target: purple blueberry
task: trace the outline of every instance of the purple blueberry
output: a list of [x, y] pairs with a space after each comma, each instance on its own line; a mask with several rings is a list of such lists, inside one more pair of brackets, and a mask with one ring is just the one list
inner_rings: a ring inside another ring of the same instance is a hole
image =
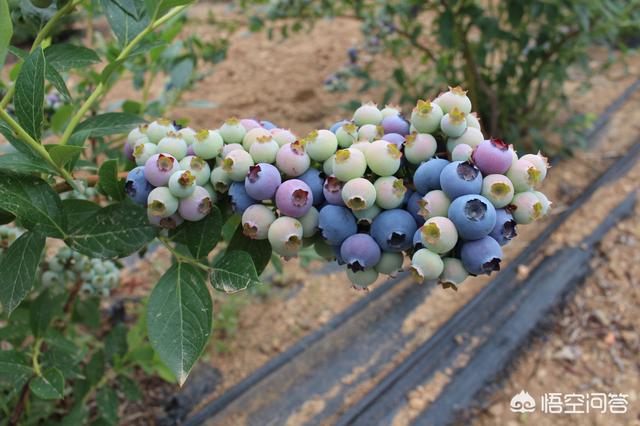
[[432, 190], [437, 189], [441, 189], [440, 182], [440, 177], [442, 170], [449, 164], [449, 160], [437, 158], [433, 158], [421, 164], [415, 172], [413, 180], [417, 191], [418, 192], [423, 195]]
[[276, 192], [275, 199], [276, 205], [282, 214], [291, 217], [298, 218], [304, 215], [310, 209], [313, 204], [313, 196], [309, 187], [306, 183], [298, 179], [292, 179], [284, 182], [279, 186]]
[[386, 117], [382, 120], [381, 124], [386, 134], [393, 133], [405, 136], [409, 133], [409, 123], [400, 116], [398, 115], [391, 115]]
[[326, 178], [323, 187], [323, 194], [326, 201], [330, 204], [343, 206], [344, 202], [341, 195], [343, 183], [334, 176], [330, 176]]
[[481, 195], [471, 194], [456, 198], [451, 204], [448, 211], [448, 217], [454, 224], [461, 238], [465, 240], [478, 240], [488, 235], [493, 229], [496, 223], [496, 211], [491, 202]]
[[461, 259], [465, 268], [470, 274], [477, 275], [485, 274], [489, 275], [494, 271], [499, 271], [502, 258], [502, 250], [498, 242], [489, 236], [485, 236], [484, 238], [473, 241], [468, 241], [463, 244], [461, 250]]
[[496, 212], [496, 223], [489, 235], [497, 241], [502, 246], [506, 244], [517, 235], [516, 228], [516, 222], [511, 214], [506, 209], [498, 209]]
[[265, 200], [272, 199], [281, 183], [281, 177], [277, 168], [270, 164], [264, 163], [260, 163], [250, 167], [244, 182], [244, 186], [247, 194], [252, 198], [256, 200]]
[[405, 137], [403, 135], [396, 133], [387, 133], [383, 135], [382, 140], [395, 144], [399, 150], [403, 147], [405, 141]]
[[406, 209], [411, 215], [415, 221], [418, 226], [422, 226], [426, 219], [420, 213], [421, 208], [420, 203], [422, 199], [422, 195], [418, 192], [414, 192], [410, 197], [407, 203]]
[[317, 206], [321, 205], [324, 201], [323, 187], [325, 179], [324, 178], [324, 174], [319, 170], [315, 168], [311, 168], [303, 174], [296, 179], [298, 179], [306, 183], [309, 187], [313, 196], [313, 205]]
[[240, 120], [240, 124], [245, 128], [246, 132], [247, 132], [255, 128], [260, 128], [261, 126], [259, 122], [253, 119], [247, 118]]
[[134, 150], [133, 146], [129, 142], [125, 142], [123, 150], [125, 158], [130, 161], [135, 161], [135, 158], [133, 154]]
[[173, 173], [179, 170], [179, 164], [175, 157], [168, 154], [161, 153], [152, 155], [145, 163], [144, 170], [145, 178], [153, 185], [157, 187], [166, 185], [168, 183], [169, 179]]
[[440, 185], [442, 189], [450, 199], [454, 199], [463, 195], [472, 194], [480, 194], [482, 187], [482, 175], [479, 169], [469, 162], [452, 162], [443, 169], [440, 176]]
[[374, 239], [370, 235], [361, 233], [350, 236], [343, 242], [340, 248], [340, 253], [341, 257], [346, 263], [348, 268], [355, 272], [370, 268], [376, 265], [379, 261], [381, 256], [381, 252], [380, 248]]
[[125, 191], [130, 198], [136, 203], [141, 205], [146, 206], [149, 193], [155, 188], [146, 180], [143, 166], [140, 166], [133, 169], [128, 173], [125, 184]]
[[472, 156], [474, 163], [485, 175], [492, 174], [504, 174], [511, 166], [513, 158], [513, 152], [509, 145], [498, 139], [492, 139], [481, 142], [474, 150]]
[[322, 237], [331, 245], [339, 245], [350, 236], [357, 233], [357, 226], [355, 218], [349, 209], [345, 207], [330, 204], [324, 206], [320, 211], [319, 224], [318, 226], [321, 232]]
[[247, 194], [244, 183], [240, 182], [232, 182], [229, 188], [228, 192], [233, 210], [236, 213], [242, 214], [248, 207], [258, 202], [254, 199]]
[[190, 196], [181, 199], [180, 202], [178, 211], [181, 217], [189, 221], [197, 221], [202, 219], [211, 211], [212, 205], [212, 200], [207, 190], [200, 186], [196, 186], [194, 191]]
[[408, 250], [412, 245], [414, 235], [417, 229], [416, 223], [411, 214], [404, 210], [399, 209], [385, 210], [375, 218], [371, 226], [371, 234], [383, 251], [398, 252]]

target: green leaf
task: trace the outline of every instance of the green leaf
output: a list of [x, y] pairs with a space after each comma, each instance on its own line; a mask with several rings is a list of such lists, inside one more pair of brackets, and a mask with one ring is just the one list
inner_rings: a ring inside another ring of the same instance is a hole
[[89, 328], [96, 329], [100, 327], [100, 297], [91, 297], [91, 298], [76, 300], [73, 309], [73, 322], [80, 323]]
[[253, 263], [258, 274], [260, 274], [268, 264], [271, 258], [272, 250], [268, 240], [256, 240], [248, 238], [243, 234], [242, 225], [240, 225], [236, 230], [236, 231], [228, 245], [227, 251], [243, 251], [250, 254]]
[[212, 206], [211, 212], [204, 219], [194, 222], [186, 221], [169, 234], [175, 242], [185, 245], [196, 260], [207, 256], [217, 244], [221, 237], [222, 221], [222, 216], [219, 210], [216, 206]]
[[60, 297], [54, 297], [48, 289], [44, 289], [38, 296], [30, 306], [30, 323], [31, 329], [35, 337], [40, 337], [44, 335], [53, 317], [60, 311], [62, 298]]
[[227, 253], [214, 264], [209, 278], [211, 283], [215, 289], [229, 293], [241, 291], [260, 284], [260, 281], [251, 257], [247, 252], [241, 251], [227, 251]]
[[45, 59], [41, 48], [39, 46], [23, 63], [15, 84], [15, 92], [14, 101], [15, 111], [19, 122], [26, 132], [36, 140], [40, 140], [42, 128], [43, 120], [44, 85], [45, 73]]
[[28, 294], [31, 290], [33, 286], [45, 243], [45, 238], [38, 233], [30, 232], [25, 232], [7, 249], [0, 259], [0, 299], [4, 309], [9, 315]]
[[111, 159], [104, 162], [99, 169], [99, 186], [106, 195], [117, 201], [121, 201], [125, 199], [124, 185], [123, 181], [118, 178], [118, 163], [117, 159]]
[[105, 355], [103, 350], [97, 350], [93, 355], [90, 360], [85, 367], [85, 376], [88, 383], [92, 386], [96, 385], [100, 380], [103, 376], [105, 371]]
[[178, 380], [180, 385], [184, 383], [192, 367], [203, 351], [211, 332], [212, 322], [212, 301], [206, 282], [206, 276], [204, 272], [193, 265], [182, 263], [177, 263], [172, 266], [161, 278], [150, 295], [147, 308], [147, 323], [149, 339], [152, 346], [166, 366], [171, 370]]
[[24, 353], [13, 350], [4, 350], [0, 352], [0, 384], [11, 386], [22, 386], [31, 375], [32, 371], [30, 361]]
[[170, 84], [173, 89], [181, 90], [187, 87], [191, 81], [194, 69], [195, 64], [193, 58], [185, 58], [180, 61], [170, 69]]
[[72, 229], [66, 241], [71, 248], [90, 257], [107, 258], [115, 258], [127, 256], [135, 252], [155, 238], [157, 234], [157, 228], [149, 223], [145, 208], [125, 201], [121, 203], [113, 204], [101, 209], [94, 215]]
[[0, 169], [22, 174], [37, 174], [41, 173], [52, 174], [56, 174], [57, 172], [53, 170], [50, 166], [41, 159], [30, 154], [20, 152], [16, 152], [0, 156]]
[[119, 375], [117, 381], [120, 389], [124, 395], [127, 400], [134, 402], [141, 400], [142, 396], [142, 393], [136, 382], [128, 377], [123, 375]]
[[196, 0], [145, 0], [145, 4], [148, 12], [150, 16], [160, 17], [166, 13], [170, 9], [174, 7], [194, 3]]
[[[122, 4], [114, 0], [102, 0], [101, 4], [110, 26], [122, 47], [127, 44], [141, 32], [146, 28], [150, 21], [149, 16], [143, 9], [142, 13], [131, 14], [127, 7], [123, 8]], [[134, 2], [136, 12], [141, 10], [144, 6], [143, 0], [128, 0]]]
[[64, 378], [61, 372], [55, 368], [49, 368], [42, 373], [42, 375], [35, 378], [30, 382], [29, 387], [33, 394], [42, 399], [49, 400], [62, 399], [64, 395]]
[[47, 80], [52, 83], [59, 93], [62, 95], [66, 102], [72, 102], [71, 96], [64, 80], [57, 70], [47, 62], [45, 69], [45, 75]]
[[24, 221], [27, 228], [31, 229], [37, 226], [38, 230], [48, 236], [61, 238], [65, 236], [64, 230], [65, 222], [61, 212], [61, 201], [57, 193], [44, 181], [36, 177], [21, 175], [0, 171], [0, 209], [10, 212]]
[[51, 118], [51, 127], [53, 131], [57, 133], [61, 133], [64, 129], [69, 121], [74, 110], [74, 106], [70, 104], [65, 104], [67, 105], [62, 105], [59, 109], [55, 111]]
[[86, 47], [69, 44], [62, 43], [49, 46], [44, 52], [46, 61], [59, 72], [65, 72], [75, 68], [84, 68], [100, 62], [100, 58], [95, 51]]
[[117, 323], [112, 329], [107, 336], [105, 344], [105, 354], [108, 360], [114, 361], [118, 357], [122, 358], [126, 354], [128, 349], [127, 340], [127, 329], [125, 325], [121, 323]]
[[80, 133], [85, 134], [85, 137], [98, 137], [119, 134], [128, 133], [136, 126], [145, 122], [142, 118], [136, 115], [122, 112], [111, 112], [90, 117], [79, 124], [73, 134]]
[[0, 69], [2, 69], [4, 65], [9, 46], [13, 33], [13, 29], [10, 11], [9, 12], [8, 0], [0, 0]]
[[119, 404], [117, 395], [115, 390], [106, 385], [98, 390], [96, 397], [96, 402], [103, 419], [109, 424], [114, 425], [118, 424], [118, 408]]
[[98, 204], [88, 200], [76, 199], [66, 199], [62, 201], [62, 209], [63, 213], [66, 218], [68, 225], [70, 231], [96, 214], [101, 208]]
[[66, 164], [71, 161], [79, 155], [80, 155], [85, 148], [84, 146], [60, 145], [45, 145], [45, 147], [49, 153], [54, 162], [59, 165], [62, 166]]

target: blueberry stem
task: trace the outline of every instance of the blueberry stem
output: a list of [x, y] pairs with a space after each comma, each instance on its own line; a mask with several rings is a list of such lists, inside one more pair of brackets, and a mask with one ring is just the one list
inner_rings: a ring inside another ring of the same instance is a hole
[[199, 268], [204, 270], [210, 272], [212, 268], [194, 259], [184, 255], [178, 252], [171, 244], [171, 240], [167, 237], [159, 236], [158, 239], [171, 253], [175, 257], [178, 262], [188, 263]]

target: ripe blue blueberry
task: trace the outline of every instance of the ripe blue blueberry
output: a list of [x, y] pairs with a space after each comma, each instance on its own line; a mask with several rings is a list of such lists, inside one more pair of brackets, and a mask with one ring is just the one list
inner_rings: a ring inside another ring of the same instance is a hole
[[491, 202], [481, 195], [470, 194], [456, 198], [451, 204], [448, 211], [448, 216], [455, 225], [460, 237], [465, 240], [475, 240], [480, 239], [489, 234], [494, 228], [496, 221], [496, 211]]
[[319, 170], [315, 168], [311, 168], [297, 178], [307, 184], [311, 190], [313, 197], [313, 206], [319, 206], [324, 202], [323, 187], [325, 179], [324, 178], [324, 174]]
[[281, 177], [277, 168], [270, 164], [264, 163], [260, 163], [250, 167], [249, 171], [245, 179], [245, 189], [247, 194], [252, 198], [256, 200], [265, 200], [272, 199], [281, 183]]
[[341, 127], [346, 124], [348, 124], [351, 122], [348, 120], [341, 120], [335, 123], [330, 127], [330, 131], [336, 134], [337, 130]]
[[241, 214], [250, 206], [257, 203], [257, 200], [254, 199], [247, 194], [244, 183], [238, 182], [233, 182], [229, 187], [228, 192], [230, 199], [233, 211], [237, 213]]
[[449, 164], [449, 160], [437, 158], [432, 158], [419, 166], [414, 173], [413, 179], [417, 192], [423, 195], [432, 190], [441, 189], [440, 182], [440, 177], [442, 170]]
[[322, 237], [331, 245], [340, 245], [348, 237], [357, 233], [357, 226], [355, 218], [348, 208], [334, 205], [325, 205], [320, 211], [319, 222], [318, 226], [321, 232]]
[[380, 248], [374, 239], [370, 235], [361, 233], [349, 236], [340, 246], [340, 253], [343, 260], [352, 271], [359, 271], [373, 267], [378, 263], [381, 257], [381, 252]]
[[499, 271], [502, 258], [502, 250], [499, 244], [492, 237], [486, 236], [484, 238], [472, 241], [468, 241], [463, 244], [461, 250], [461, 260], [465, 268], [470, 274], [477, 275], [485, 274], [489, 275], [494, 271]]
[[417, 228], [416, 223], [411, 214], [404, 210], [398, 209], [382, 211], [373, 221], [371, 228], [371, 234], [383, 251], [398, 252], [411, 249], [412, 240]]
[[440, 176], [440, 186], [450, 199], [454, 199], [463, 195], [472, 194], [480, 194], [482, 187], [482, 176], [479, 169], [469, 162], [452, 162], [443, 169]]
[[425, 217], [420, 214], [421, 207], [420, 206], [420, 202], [423, 196], [418, 192], [413, 192], [409, 198], [406, 206], [406, 210], [410, 213], [417, 225], [420, 226], [425, 223]]
[[489, 235], [497, 241], [501, 246], [506, 244], [517, 235], [516, 230], [516, 222], [511, 214], [506, 209], [498, 209], [496, 212], [496, 223]]
[[130, 198], [136, 203], [141, 205], [146, 206], [148, 195], [155, 188], [146, 179], [144, 173], [144, 167], [140, 166], [131, 170], [128, 174], [125, 183], [125, 191]]

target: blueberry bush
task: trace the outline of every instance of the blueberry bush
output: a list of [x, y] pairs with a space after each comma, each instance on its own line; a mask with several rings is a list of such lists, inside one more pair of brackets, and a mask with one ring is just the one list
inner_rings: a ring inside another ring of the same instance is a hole
[[[567, 153], [584, 142], [583, 132], [593, 120], [593, 116], [578, 114], [571, 110], [570, 99], [565, 83], [576, 80], [578, 74], [586, 85], [591, 76], [604, 69], [624, 54], [632, 40], [624, 35], [640, 31], [640, 4], [639, 0], [571, 1], [558, 0], [529, 2], [517, 0], [496, 1], [461, 0], [451, 1], [422, 0], [372, 1], [346, 0], [334, 1], [279, 0], [267, 2], [244, 1], [243, 6], [254, 13], [251, 22], [253, 30], [265, 28], [275, 37], [310, 28], [318, 19], [335, 18], [355, 20], [361, 24], [362, 42], [346, 49], [347, 64], [326, 78], [327, 89], [341, 91], [349, 89], [351, 81], [361, 93], [376, 88], [382, 91], [381, 102], [395, 101], [407, 106], [426, 94], [434, 97], [448, 83], [465, 84], [482, 120], [490, 134], [513, 142], [518, 149], [536, 150], [544, 148], [549, 154]], [[606, 61], [592, 61], [592, 48], [600, 45], [609, 55]], [[548, 140], [548, 129], [562, 133], [562, 143]], [[355, 100], [348, 107], [358, 106]]]
[[[470, 275], [490, 274], [500, 268], [503, 246], [516, 236], [516, 226], [528, 224], [546, 215], [551, 203], [537, 188], [547, 174], [547, 160], [539, 153], [518, 156], [512, 145], [484, 135], [469, 95], [459, 86], [446, 89], [436, 98], [418, 100], [405, 115], [399, 107], [362, 104], [346, 119], [303, 136], [265, 120], [231, 118], [215, 128], [193, 129], [185, 120], [158, 118], [180, 99], [180, 94], [197, 78], [196, 65], [203, 58], [215, 63], [224, 56], [225, 39], [207, 45], [194, 37], [173, 41], [182, 28], [181, 14], [192, 2], [177, 0], [103, 0], [85, 5], [82, 0], [32, 3], [38, 7], [53, 8], [52, 18], [40, 29], [28, 53], [10, 46], [12, 28], [7, 1], [0, 0], [0, 64], [10, 52], [16, 59], [0, 105], [0, 132], [12, 147], [0, 157], [0, 217], [2, 221], [0, 267], [1, 338], [0, 371], [1, 410], [10, 423], [49, 421], [117, 423], [120, 400], [141, 398], [133, 376], [137, 368], [183, 384], [210, 339], [220, 328], [214, 326], [212, 291], [230, 293], [258, 288], [261, 274], [270, 261], [281, 270], [279, 257], [311, 256], [340, 262], [355, 288], [368, 288], [380, 275], [393, 275], [406, 266], [418, 283], [432, 282], [455, 289]], [[118, 305], [107, 299], [120, 282], [121, 268], [158, 247], [169, 250], [172, 260], [146, 299], [135, 326], [128, 328]], [[104, 14], [115, 37], [113, 42], [100, 41], [93, 47], [51, 42], [49, 33], [57, 22], [72, 13]], [[100, 101], [124, 72], [131, 72], [143, 99], [123, 101], [104, 109]], [[162, 75], [168, 82], [158, 99], [150, 99], [150, 81]], [[107, 305], [108, 325], [100, 316]], [[106, 61], [99, 73], [93, 66]], [[66, 87], [74, 79], [75, 90]]]

